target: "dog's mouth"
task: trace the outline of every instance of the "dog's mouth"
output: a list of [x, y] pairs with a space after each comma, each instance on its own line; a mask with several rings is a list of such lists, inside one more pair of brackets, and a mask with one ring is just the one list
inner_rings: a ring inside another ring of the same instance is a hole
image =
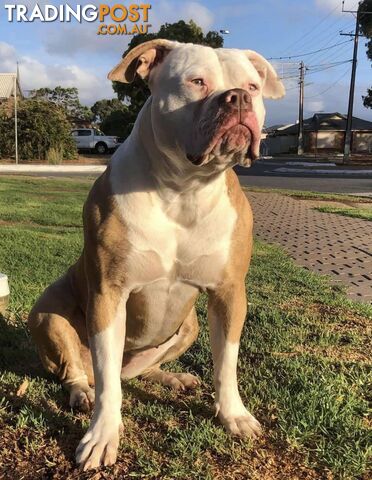
[[239, 120], [233, 117], [231, 118], [217, 130], [208, 144], [206, 149], [201, 153], [194, 154], [188, 153], [187, 158], [194, 166], [201, 166], [207, 164], [212, 157], [231, 157], [238, 159], [235, 163], [248, 167], [259, 157], [260, 131], [255, 114], [251, 112], [242, 119]]

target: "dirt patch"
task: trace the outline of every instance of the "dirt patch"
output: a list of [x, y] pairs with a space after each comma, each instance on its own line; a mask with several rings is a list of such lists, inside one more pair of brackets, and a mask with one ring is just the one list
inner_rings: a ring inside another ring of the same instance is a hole
[[[304, 354], [310, 354], [319, 357], [328, 358], [337, 361], [350, 362], [371, 363], [371, 352], [370, 339], [372, 323], [368, 318], [351, 312], [346, 308], [332, 306], [319, 303], [315, 303], [307, 304], [299, 298], [295, 297], [289, 301], [283, 302], [280, 306], [283, 310], [290, 311], [301, 311], [301, 314], [314, 319], [316, 323], [321, 322], [323, 330], [332, 333], [336, 333], [339, 337], [339, 343], [335, 345], [320, 346], [311, 344], [303, 344], [295, 347], [293, 351], [287, 352], [278, 352], [272, 354], [276, 356], [294, 356]], [[358, 341], [356, 344], [350, 343], [350, 335], [358, 337]]]
[[326, 359], [338, 362], [349, 362], [370, 365], [371, 361], [371, 356], [361, 349], [359, 350], [349, 348], [345, 348], [337, 346], [330, 346], [324, 347], [309, 345], [296, 346], [292, 352], [272, 352], [273, 357], [284, 357], [284, 358], [301, 356], [305, 354], [320, 358]]
[[[161, 473], [162, 458], [158, 456], [160, 471], [156, 474], [140, 475], [136, 463], [137, 459], [133, 447], [133, 438], [122, 439], [120, 451], [117, 462], [113, 467], [103, 468], [88, 472], [81, 472], [74, 464], [74, 450], [79, 440], [81, 435], [77, 430], [72, 434], [67, 435], [62, 432], [57, 439], [46, 435], [41, 436], [31, 429], [13, 429], [1, 422], [0, 427], [2, 432], [0, 443], [1, 457], [0, 478], [7, 480], [22, 479], [26, 480], [43, 479], [63, 480], [67, 479], [94, 480], [104, 479], [111, 480], [122, 479], [136, 476], [140, 478], [157, 479], [170, 478]], [[305, 465], [302, 456], [285, 445], [263, 437], [255, 445], [248, 455], [243, 456], [236, 461], [232, 461], [230, 457], [207, 452], [208, 464], [215, 480], [241, 480], [245, 479], [256, 480], [331, 480], [335, 477], [327, 471], [317, 471]], [[125, 447], [125, 443], [129, 443], [131, 447], [131, 452]], [[239, 450], [239, 443], [237, 442], [237, 455]], [[150, 456], [155, 452], [148, 452]]]

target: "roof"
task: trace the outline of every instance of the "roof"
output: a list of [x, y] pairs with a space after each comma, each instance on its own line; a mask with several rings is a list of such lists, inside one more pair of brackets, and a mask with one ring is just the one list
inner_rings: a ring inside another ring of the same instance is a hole
[[264, 131], [267, 133], [271, 133], [281, 129], [284, 127], [289, 126], [287, 125], [279, 124], [275, 124], [275, 125], [268, 127], [264, 127]]
[[[332, 113], [316, 113], [311, 117], [304, 120], [304, 131], [346, 131], [346, 125], [347, 117], [337, 112]], [[372, 122], [356, 117], [352, 117], [352, 130], [357, 130], [372, 131]], [[298, 133], [298, 123], [283, 128], [277, 129], [273, 134], [280, 135], [290, 135]]]
[[17, 79], [17, 76], [15, 73], [0, 73], [0, 99], [9, 99], [14, 93], [14, 81], [16, 78], [17, 88], [17, 95], [22, 96], [23, 96], [22, 93], [19, 82], [19, 79]]

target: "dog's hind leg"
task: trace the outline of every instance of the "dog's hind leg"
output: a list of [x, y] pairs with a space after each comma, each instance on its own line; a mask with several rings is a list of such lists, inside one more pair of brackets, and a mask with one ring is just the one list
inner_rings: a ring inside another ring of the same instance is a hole
[[164, 371], [159, 367], [164, 363], [177, 359], [181, 355], [192, 345], [198, 336], [199, 328], [196, 312], [194, 306], [190, 313], [186, 318], [176, 335], [179, 337], [176, 342], [169, 348], [158, 362], [150, 368], [145, 371], [142, 375], [146, 379], [166, 385], [178, 390], [183, 390], [197, 387], [200, 383], [199, 379], [195, 376], [189, 373], [180, 373]]
[[89, 384], [93, 384], [93, 374], [89, 349], [84, 337], [86, 337], [84, 315], [77, 303], [67, 274], [46, 289], [33, 308], [29, 315], [28, 324], [32, 337], [36, 344], [42, 362], [45, 368], [56, 375], [70, 394], [69, 406], [85, 411], [89, 411], [94, 401], [94, 393]]

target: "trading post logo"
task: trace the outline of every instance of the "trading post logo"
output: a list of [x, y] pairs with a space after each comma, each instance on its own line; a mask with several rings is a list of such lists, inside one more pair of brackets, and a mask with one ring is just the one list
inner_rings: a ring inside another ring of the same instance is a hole
[[69, 23], [74, 19], [80, 23], [85, 22], [99, 22], [97, 33], [99, 35], [131, 35], [148, 33], [150, 27], [149, 20], [149, 11], [151, 8], [151, 4], [132, 4], [128, 5], [118, 4], [111, 5], [105, 4], [93, 5], [93, 4], [70, 6], [69, 4], [53, 5], [47, 4], [40, 6], [36, 3], [33, 7], [18, 3], [16, 4], [5, 4], [4, 7], [7, 12], [7, 18], [8, 22], [54, 22]]

